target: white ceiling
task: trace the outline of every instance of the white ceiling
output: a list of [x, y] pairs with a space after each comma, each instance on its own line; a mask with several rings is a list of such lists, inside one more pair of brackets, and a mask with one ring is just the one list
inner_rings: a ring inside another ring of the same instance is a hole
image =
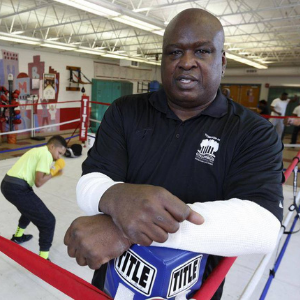
[[[187, 8], [196, 7], [205, 9], [219, 18], [224, 27], [226, 39], [225, 44], [225, 49], [234, 54], [249, 58], [258, 62], [262, 62], [270, 68], [275, 67], [300, 66], [300, 0], [202, 0], [196, 1], [176, 0], [115, 0], [111, 1], [93, 0], [84, 1], [72, 0], [80, 3], [87, 8], [87, 2], [97, 4], [117, 12], [119, 16], [127, 16], [155, 26], [159, 29], [143, 30], [135, 27], [131, 21], [132, 26], [123, 23], [113, 16], [100, 16], [94, 8], [90, 12], [58, 2], [63, 0], [0, 0], [0, 43], [17, 44], [22, 42], [3, 41], [3, 39], [11, 39], [12, 35], [18, 39], [28, 37], [27, 41], [39, 41], [32, 45], [25, 45], [37, 49], [46, 49], [39, 46], [48, 42], [55, 46], [70, 46], [70, 50], [54, 50], [59, 51], [90, 50], [101, 55], [113, 54], [159, 63], [161, 56], [162, 36], [157, 31], [165, 28], [166, 24], [179, 12]], [[247, 66], [229, 59], [228, 68], [245, 67]]]

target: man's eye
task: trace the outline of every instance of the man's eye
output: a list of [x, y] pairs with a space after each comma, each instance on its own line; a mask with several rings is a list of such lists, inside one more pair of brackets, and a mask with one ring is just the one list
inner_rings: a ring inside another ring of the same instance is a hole
[[175, 51], [170, 51], [169, 55], [170, 53], [170, 55], [177, 56], [181, 54], [181, 51], [179, 50], [173, 50]]
[[203, 54], [209, 54], [212, 52], [210, 50], [206, 49], [200, 49], [196, 50], [196, 53]]

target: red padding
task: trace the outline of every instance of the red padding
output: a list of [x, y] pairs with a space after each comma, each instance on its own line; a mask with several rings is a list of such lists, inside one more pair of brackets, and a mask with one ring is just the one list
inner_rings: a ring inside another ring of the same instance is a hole
[[284, 173], [285, 179], [286, 182], [287, 180], [297, 164], [299, 163], [300, 157], [300, 150], [294, 158], [292, 162], [289, 166]]
[[207, 279], [203, 284], [200, 289], [193, 297], [194, 299], [199, 300], [210, 300], [213, 296], [220, 285], [224, 279], [229, 270], [236, 259], [236, 257], [224, 257], [219, 263], [211, 273]]
[[30, 251], [20, 246], [15, 243], [0, 236], [0, 251], [2, 252], [35, 275], [48, 283], [73, 299], [96, 300], [113, 300], [111, 298], [84, 280], [62, 268], [42, 258]]
[[279, 116], [265, 115], [261, 115], [262, 117], [267, 118], [281, 119], [294, 118], [300, 118], [297, 116]]
[[99, 104], [109, 106], [111, 105], [111, 103], [107, 103], [94, 101], [90, 101], [90, 103]]

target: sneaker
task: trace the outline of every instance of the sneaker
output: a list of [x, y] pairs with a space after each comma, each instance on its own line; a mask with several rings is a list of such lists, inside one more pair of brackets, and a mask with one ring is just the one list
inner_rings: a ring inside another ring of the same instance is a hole
[[20, 237], [16, 237], [13, 235], [11, 239], [11, 241], [12, 241], [18, 244], [21, 244], [30, 240], [33, 238], [33, 235], [27, 234], [29, 235], [24, 234]]

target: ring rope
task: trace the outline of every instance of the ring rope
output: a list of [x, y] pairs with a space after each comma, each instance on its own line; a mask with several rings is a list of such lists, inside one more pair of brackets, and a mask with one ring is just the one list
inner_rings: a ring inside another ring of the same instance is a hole
[[101, 122], [101, 121], [94, 119], [89, 118], [91, 119], [89, 120], [100, 124]]
[[[12, 152], [17, 151], [29, 149], [42, 146], [46, 145], [48, 143], [41, 143], [43, 144], [38, 144], [24, 147], [20, 148], [10, 149], [0, 151], [0, 153]], [[76, 137], [80, 136], [78, 134], [64, 139], [67, 140], [71, 139], [75, 137]]]
[[15, 131], [11, 131], [5, 132], [0, 133], [0, 137], [1, 135], [14, 134], [21, 133], [30, 131], [35, 130], [35, 131], [40, 129], [63, 125], [80, 121], [80, 119], [74, 119], [74, 120], [63, 122], [55, 124], [42, 126], [33, 128], [19, 130]]
[[[19, 103], [18, 105], [6, 105], [0, 104], [0, 107], [4, 108], [20, 106], [29, 106], [46, 105], [50, 105], [55, 104], [55, 105], [63, 103], [78, 103], [82, 101], [80, 100], [74, 100], [72, 101], [52, 102], [40, 103], [42, 102], [37, 103], [39, 102], [33, 103], [21, 103], [23, 104]], [[18, 99], [18, 103], [21, 100], [23, 99]], [[26, 101], [30, 101], [32, 100], [28, 100]]]
[[90, 103], [99, 104], [109, 106], [111, 105], [111, 103], [107, 103], [94, 101], [90, 101]]

